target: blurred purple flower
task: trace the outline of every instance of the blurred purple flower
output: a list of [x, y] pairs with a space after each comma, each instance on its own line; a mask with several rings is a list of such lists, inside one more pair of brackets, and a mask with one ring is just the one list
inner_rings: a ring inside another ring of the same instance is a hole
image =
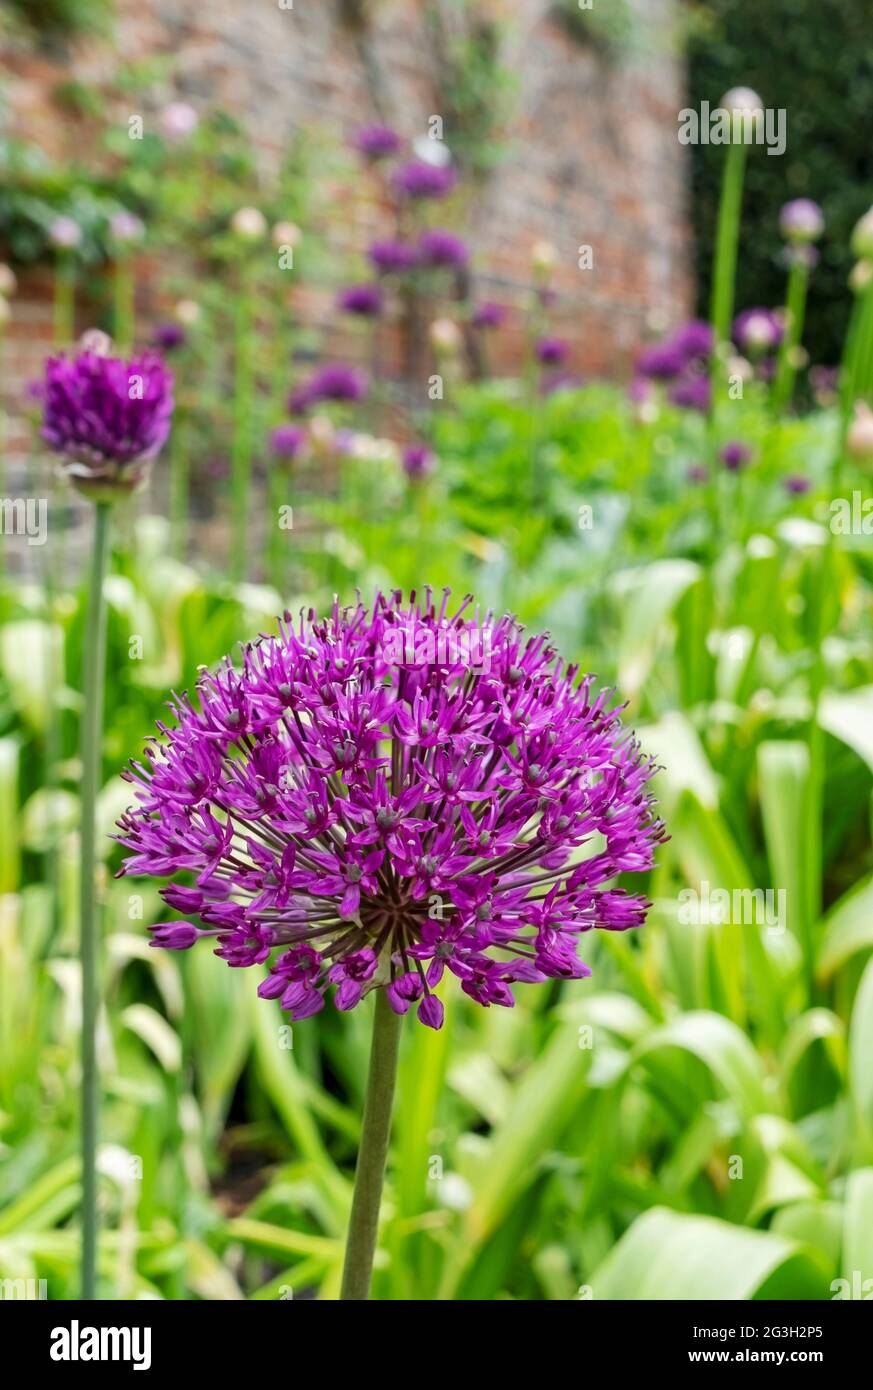
[[692, 359], [709, 357], [712, 351], [713, 343], [713, 332], [710, 324], [701, 320], [690, 320], [676, 330], [671, 339], [672, 345], [683, 355], [687, 362]]
[[430, 266], [455, 268], [465, 266], [469, 258], [469, 251], [467, 245], [461, 238], [446, 230], [433, 228], [422, 233], [419, 242], [419, 252], [422, 263]]
[[506, 306], [495, 302], [486, 301], [475, 307], [472, 316], [471, 321], [474, 327], [482, 329], [493, 329], [501, 327], [506, 320], [508, 313]]
[[127, 360], [84, 350], [72, 358], [62, 355], [48, 358], [45, 365], [42, 438], [62, 458], [64, 471], [81, 490], [100, 496], [129, 491], [139, 483], [169, 434], [173, 408], [172, 377], [158, 354], [146, 352]]
[[60, 215], [53, 220], [48, 229], [48, 239], [58, 250], [69, 250], [74, 249], [80, 245], [82, 240], [82, 231], [78, 223], [68, 216]]
[[568, 371], [557, 371], [548, 374], [542, 380], [540, 389], [542, 395], [548, 397], [561, 390], [575, 390], [581, 386], [581, 379], [575, 374]]
[[687, 359], [686, 354], [673, 342], [669, 340], [663, 343], [654, 344], [642, 350], [637, 356], [635, 368], [638, 375], [655, 380], [668, 381], [679, 377], [686, 365]]
[[439, 166], [415, 160], [401, 166], [393, 172], [392, 183], [397, 194], [411, 199], [440, 198], [448, 196], [454, 188], [457, 181], [457, 176], [452, 166]]
[[426, 445], [418, 443], [407, 446], [403, 451], [402, 458], [402, 464], [407, 477], [412, 481], [421, 481], [428, 477], [434, 470], [436, 461], [433, 453]]
[[535, 346], [535, 351], [538, 361], [544, 365], [556, 366], [564, 363], [568, 359], [570, 348], [567, 342], [556, 337], [547, 337], [538, 341]]
[[701, 484], [707, 481], [709, 476], [707, 468], [701, 464], [691, 464], [687, 471], [687, 477], [690, 482], [697, 484]]
[[293, 413], [300, 413], [308, 407], [323, 401], [358, 402], [366, 397], [369, 386], [368, 378], [365, 373], [345, 364], [326, 364], [315, 372], [308, 382], [292, 391], [289, 401], [289, 407]]
[[774, 350], [781, 343], [784, 330], [780, 318], [771, 310], [759, 307], [743, 310], [734, 320], [731, 337], [739, 349], [748, 356], [761, 355]]
[[751, 448], [743, 442], [737, 441], [730, 441], [723, 446], [719, 456], [725, 468], [732, 472], [738, 472], [751, 460], [752, 454]]
[[169, 320], [157, 324], [154, 330], [153, 337], [155, 345], [164, 352], [171, 352], [184, 345], [187, 340], [187, 334], [183, 325], [175, 321]]
[[807, 493], [810, 489], [811, 484], [809, 479], [802, 475], [787, 475], [783, 481], [784, 488], [789, 495], [802, 495]]
[[635, 404], [643, 404], [652, 398], [653, 389], [650, 381], [642, 377], [636, 376], [629, 382], [626, 393], [628, 400]]
[[354, 133], [350, 142], [353, 147], [367, 159], [374, 161], [393, 156], [400, 150], [402, 143], [401, 135], [385, 125], [373, 124], [361, 128]]
[[[513, 1007], [515, 984], [586, 978], [591, 972], [577, 952], [594, 928], [620, 932], [643, 924], [649, 903], [609, 884], [621, 874], [648, 871], [665, 832], [648, 785], [655, 767], [624, 730], [611, 696], [559, 660], [547, 637], [525, 637], [513, 618], [479, 614], [469, 596], [454, 613], [425, 586], [419, 598], [378, 594], [372, 607], [335, 605], [324, 620], [304, 611], [296, 625], [287, 613], [276, 637], [263, 636], [198, 681], [198, 708], [186, 695], [171, 699], [173, 721], [126, 772], [137, 802], [119, 820], [117, 838], [128, 853], [119, 874], [162, 878], [164, 901], [198, 923], [160, 923], [153, 944], [185, 949], [194, 935], [213, 941], [216, 954], [234, 968], [268, 965], [257, 991], [300, 1020], [322, 1010], [329, 988], [339, 1011], [353, 1009], [370, 989], [382, 988], [397, 1014], [418, 1005], [419, 1022], [439, 1028], [444, 1014], [432, 995], [447, 969], [479, 1005]], [[443, 904], [438, 920], [427, 909], [435, 894]], [[165, 882], [179, 872], [193, 878], [191, 885]]]
[[338, 306], [341, 311], [363, 317], [378, 317], [382, 311], [383, 303], [382, 293], [378, 285], [372, 284], [363, 284], [345, 288], [340, 292], [337, 302]]
[[291, 459], [297, 457], [303, 446], [306, 436], [304, 429], [300, 426], [289, 423], [283, 423], [276, 427], [270, 434], [269, 445], [271, 453], [278, 458]]
[[373, 267], [381, 274], [400, 273], [413, 269], [418, 263], [419, 253], [415, 246], [396, 240], [377, 240], [371, 244], [368, 254]]
[[685, 373], [672, 384], [668, 392], [668, 401], [681, 408], [694, 410], [705, 413], [709, 410], [711, 402], [711, 388], [709, 379], [704, 373], [692, 370]]

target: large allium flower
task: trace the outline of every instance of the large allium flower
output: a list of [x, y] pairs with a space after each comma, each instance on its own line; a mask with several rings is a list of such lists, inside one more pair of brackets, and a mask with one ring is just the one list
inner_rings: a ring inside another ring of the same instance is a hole
[[672, 340], [662, 343], [654, 344], [642, 350], [638, 355], [635, 366], [637, 374], [650, 379], [666, 381], [673, 380], [681, 374], [685, 367], [687, 360], [686, 354]]
[[46, 359], [44, 380], [42, 438], [62, 458], [64, 470], [80, 490], [95, 496], [130, 491], [143, 479], [149, 465], [168, 437], [173, 409], [172, 376], [157, 353], [146, 352], [126, 360], [87, 349], [70, 358], [63, 354]]
[[450, 615], [448, 590], [438, 602], [427, 588], [422, 597], [377, 596], [373, 607], [334, 608], [326, 620], [286, 614], [277, 637], [262, 637], [246, 646], [238, 669], [228, 659], [216, 674], [202, 676], [196, 706], [186, 695], [172, 699], [173, 727], [164, 727], [128, 773], [139, 804], [120, 819], [118, 840], [129, 852], [119, 874], [186, 877], [160, 890], [169, 906], [197, 922], [172, 921], [153, 927], [154, 944], [182, 949], [207, 936], [230, 966], [268, 965], [258, 991], [301, 1019], [320, 1010], [331, 985], [337, 1009], [349, 1010], [372, 988], [383, 987], [398, 1014], [417, 1004], [420, 1021], [439, 1028], [444, 1010], [432, 992], [447, 967], [479, 1004], [513, 1005], [513, 984], [589, 975], [577, 949], [591, 928], [621, 930], [642, 924], [648, 903], [608, 883], [619, 873], [648, 869], [664, 832], [647, 787], [653, 768], [621, 725], [610, 696], [558, 658], [545, 635], [525, 639], [513, 618], [480, 617], [469, 597]]
[[535, 352], [540, 364], [554, 366], [563, 364], [569, 356], [569, 343], [557, 337], [546, 337], [535, 343]]
[[457, 176], [452, 166], [441, 166], [417, 160], [403, 165], [395, 170], [392, 181], [396, 192], [401, 196], [416, 199], [447, 197], [455, 187]]

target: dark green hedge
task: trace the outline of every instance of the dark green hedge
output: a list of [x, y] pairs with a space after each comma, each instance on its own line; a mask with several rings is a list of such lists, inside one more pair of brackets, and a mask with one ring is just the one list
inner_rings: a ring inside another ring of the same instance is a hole
[[[773, 306], [782, 303], [784, 285], [777, 221], [781, 204], [799, 195], [813, 198], [823, 206], [828, 225], [811, 288], [806, 342], [813, 362], [831, 364], [838, 361], [849, 305], [846, 278], [852, 264], [847, 242], [856, 219], [873, 203], [873, 0], [704, 0], [693, 7], [696, 16], [689, 48], [690, 103], [697, 105], [704, 97], [715, 104], [728, 88], [739, 85], [754, 87], [767, 106], [787, 109], [788, 143], [783, 157], [768, 156], [763, 147], [754, 149], [748, 163], [741, 254], [738, 270], [738, 308], [759, 304]], [[693, 212], [698, 240], [698, 279], [701, 309], [708, 307], [713, 235], [723, 149], [696, 145], [693, 152]]]

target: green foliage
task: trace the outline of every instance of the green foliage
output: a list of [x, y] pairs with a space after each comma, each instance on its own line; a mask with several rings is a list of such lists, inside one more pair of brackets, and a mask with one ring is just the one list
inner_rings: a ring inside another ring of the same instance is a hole
[[114, 12], [113, 0], [6, 0], [7, 16], [24, 31], [42, 43], [49, 46], [61, 41], [106, 34], [110, 28]]
[[[805, 338], [813, 362], [836, 364], [846, 328], [846, 280], [852, 264], [847, 244], [855, 222], [870, 206], [873, 171], [868, 133], [868, 95], [873, 77], [868, 0], [769, 0], [765, 6], [753, 0], [697, 0], [689, 44], [689, 103], [697, 107], [704, 98], [714, 107], [727, 90], [740, 84], [757, 90], [766, 108], [784, 108], [787, 113], [787, 151], [780, 157], [770, 157], [762, 146], [751, 149], [746, 176], [743, 249], [738, 268], [738, 309], [756, 305], [776, 307], [784, 303], [785, 270], [776, 253], [779, 208], [789, 199], [808, 196], [822, 205], [827, 223], [819, 263], [812, 275]], [[705, 314], [709, 303], [712, 239], [724, 151], [721, 146], [691, 146], [693, 162], [693, 212], [696, 234], [699, 303]]]

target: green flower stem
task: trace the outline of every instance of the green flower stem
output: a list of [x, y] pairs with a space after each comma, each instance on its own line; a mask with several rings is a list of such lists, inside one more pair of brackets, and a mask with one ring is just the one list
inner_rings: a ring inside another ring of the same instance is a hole
[[392, 1109], [398, 1061], [401, 1017], [392, 1010], [385, 989], [376, 990], [374, 1023], [360, 1148], [358, 1156], [340, 1299], [366, 1301], [369, 1297], [383, 1182], [390, 1135]]
[[177, 414], [175, 426], [171, 432], [169, 446], [171, 552], [176, 559], [183, 559], [186, 552], [189, 497], [189, 460], [187, 435]]
[[711, 319], [714, 337], [711, 383], [712, 391], [712, 414], [715, 414], [718, 391], [722, 384], [723, 354], [729, 342], [734, 303], [736, 269], [747, 146], [741, 139], [734, 139], [727, 149], [723, 172], [717, 226], [711, 306]]
[[54, 346], [60, 348], [66, 348], [72, 344], [75, 334], [75, 264], [72, 255], [61, 253], [56, 263], [54, 279], [53, 328]]
[[231, 476], [232, 538], [230, 571], [232, 580], [237, 583], [244, 579], [246, 567], [249, 498], [252, 456], [252, 404], [253, 384], [252, 361], [252, 309], [248, 267], [242, 263], [240, 270], [240, 283], [237, 297], [234, 342], [234, 376], [233, 431], [231, 451]]
[[775, 414], [780, 414], [789, 406], [792, 399], [796, 374], [796, 359], [802, 336], [805, 313], [809, 272], [809, 267], [798, 257], [794, 257], [790, 268], [786, 301], [786, 319], [785, 330], [780, 350], [772, 397], [772, 403]]
[[284, 591], [286, 568], [285, 539], [286, 532], [279, 525], [281, 507], [289, 505], [288, 495], [290, 478], [290, 471], [279, 458], [270, 459], [267, 484], [268, 494], [268, 532], [267, 541], [268, 571], [271, 584], [281, 595]]
[[123, 355], [132, 351], [135, 333], [135, 285], [131, 259], [124, 255], [116, 261], [113, 279], [113, 326], [115, 345], [118, 352]]
[[97, 1132], [99, 1096], [96, 1044], [98, 1001], [98, 929], [95, 875], [95, 816], [102, 769], [103, 700], [106, 659], [106, 613], [104, 590], [109, 545], [110, 503], [98, 502], [95, 509], [95, 529], [87, 598], [81, 738], [80, 939], [82, 991], [81, 1069], [82, 1233], [81, 1297], [87, 1301], [96, 1298], [97, 1202]]

